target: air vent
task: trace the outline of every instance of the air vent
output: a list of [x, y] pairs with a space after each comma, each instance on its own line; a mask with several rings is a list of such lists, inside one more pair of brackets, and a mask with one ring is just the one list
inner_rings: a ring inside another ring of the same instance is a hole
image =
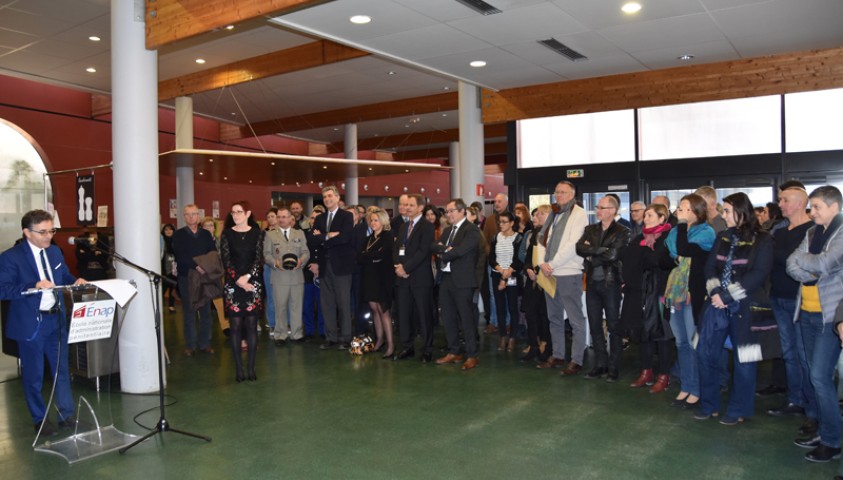
[[587, 60], [587, 57], [574, 50], [553, 38], [544, 40], [540, 40], [537, 42], [547, 47], [564, 56], [570, 60], [575, 61]]
[[485, 16], [495, 14], [503, 12], [502, 11], [485, 2], [481, 0], [456, 0], [460, 3], [480, 13]]

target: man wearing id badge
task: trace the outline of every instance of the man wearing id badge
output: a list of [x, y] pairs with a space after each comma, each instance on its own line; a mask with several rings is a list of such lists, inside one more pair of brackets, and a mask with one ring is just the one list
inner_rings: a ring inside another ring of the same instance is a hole
[[[394, 359], [401, 360], [414, 357], [415, 353], [414, 345], [416, 329], [420, 332], [422, 339], [422, 362], [426, 363], [432, 361], [433, 335], [433, 320], [430, 305], [432, 299], [433, 275], [430, 267], [431, 247], [434, 241], [434, 225], [422, 218], [422, 212], [425, 205], [424, 197], [419, 194], [409, 194], [405, 213], [409, 220], [401, 225], [395, 238], [393, 250], [393, 262], [396, 278], [396, 299], [400, 333], [403, 349]], [[415, 318], [419, 319], [416, 325]]]

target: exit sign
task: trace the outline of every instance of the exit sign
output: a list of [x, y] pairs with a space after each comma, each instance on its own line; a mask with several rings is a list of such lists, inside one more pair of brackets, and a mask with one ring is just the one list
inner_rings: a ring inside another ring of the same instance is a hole
[[567, 178], [571, 179], [572, 178], [583, 178], [584, 176], [584, 170], [582, 169], [570, 169], [568, 170], [567, 171]]

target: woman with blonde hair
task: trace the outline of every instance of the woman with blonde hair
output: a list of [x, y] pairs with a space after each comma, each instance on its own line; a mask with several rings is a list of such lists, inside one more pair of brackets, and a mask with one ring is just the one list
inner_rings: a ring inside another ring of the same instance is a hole
[[379, 209], [367, 214], [368, 225], [372, 232], [358, 253], [357, 260], [362, 266], [360, 296], [360, 301], [367, 302], [373, 314], [373, 321], [376, 337], [375, 351], [379, 351], [385, 343], [388, 348], [382, 358], [387, 359], [392, 358], [395, 350], [390, 312], [393, 294], [394, 276], [394, 268], [392, 262], [393, 238], [389, 218], [383, 210]]

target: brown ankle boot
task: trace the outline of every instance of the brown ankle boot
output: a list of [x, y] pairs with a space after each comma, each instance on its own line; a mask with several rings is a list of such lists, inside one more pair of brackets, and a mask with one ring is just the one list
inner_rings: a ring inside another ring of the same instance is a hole
[[656, 383], [650, 388], [649, 393], [654, 394], [664, 392], [669, 386], [669, 374], [659, 374]]
[[653, 373], [652, 369], [643, 369], [636, 380], [629, 385], [632, 388], [639, 388], [644, 386], [653, 384]]

